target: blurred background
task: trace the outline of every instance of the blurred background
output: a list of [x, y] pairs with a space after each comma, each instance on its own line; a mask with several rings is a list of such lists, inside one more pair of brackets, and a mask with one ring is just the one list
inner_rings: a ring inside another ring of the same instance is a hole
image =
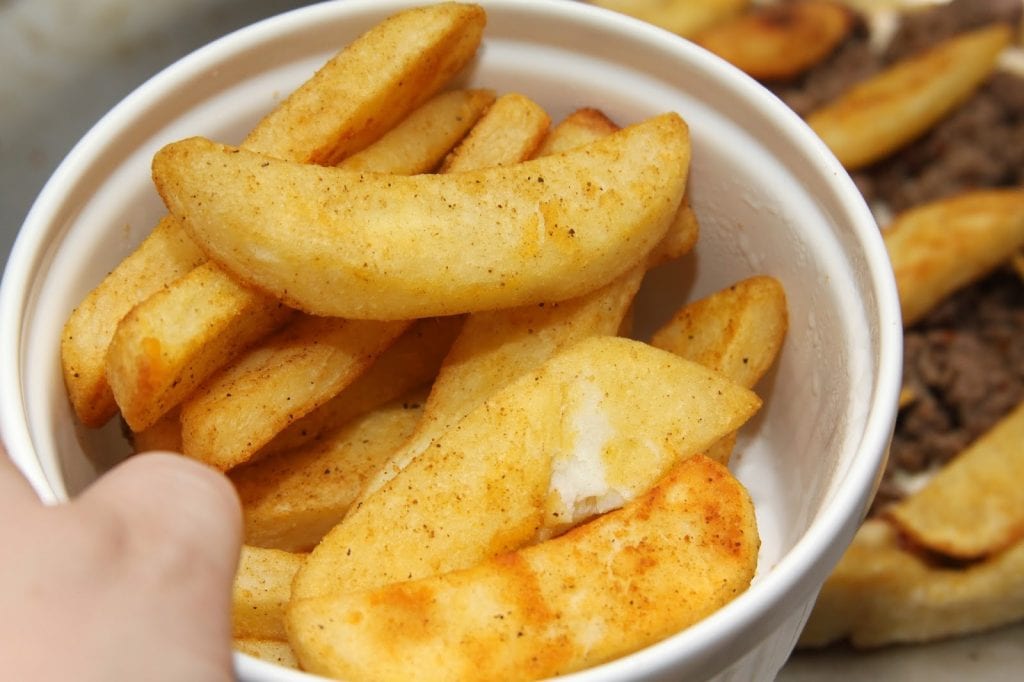
[[[211, 40], [259, 20], [310, 3], [297, 0], [0, 0], [0, 223], [0, 252], [5, 263], [20, 225], [50, 174], [84, 133], [124, 96], [169, 64]], [[895, 680], [938, 682], [945, 680], [1016, 680], [1024, 666], [1024, 625], [931, 646], [891, 648], [868, 654], [833, 648], [823, 652], [797, 654], [778, 678], [783, 682], [798, 682], [825, 679], [838, 681]]]
[[300, 0], [7, 0], [0, 0], [0, 197], [0, 251], [5, 262], [18, 230], [40, 189], [70, 149], [98, 119], [127, 94], [169, 64], [215, 38], [259, 20], [310, 3]]

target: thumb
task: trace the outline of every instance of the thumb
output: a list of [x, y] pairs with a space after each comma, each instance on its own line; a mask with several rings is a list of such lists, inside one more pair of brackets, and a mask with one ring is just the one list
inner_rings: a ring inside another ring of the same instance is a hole
[[130, 457], [102, 477], [81, 495], [75, 504], [102, 515], [112, 516], [115, 523], [128, 526], [133, 532], [172, 552], [184, 552], [208, 562], [208, 568], [229, 582], [235, 571], [241, 543], [242, 525], [240, 505], [233, 487], [225, 476], [201, 463], [178, 454], [164, 453], [146, 453]]

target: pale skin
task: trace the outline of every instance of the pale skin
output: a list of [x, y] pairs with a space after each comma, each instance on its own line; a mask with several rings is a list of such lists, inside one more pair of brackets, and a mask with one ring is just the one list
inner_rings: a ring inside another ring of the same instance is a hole
[[106, 474], [71, 503], [45, 507], [0, 446], [0, 679], [41, 681], [74, 680], [89, 682], [126, 680], [215, 682], [233, 680], [231, 657], [230, 589], [241, 544], [241, 517], [238, 499], [226, 478], [203, 465], [176, 454], [136, 455]]

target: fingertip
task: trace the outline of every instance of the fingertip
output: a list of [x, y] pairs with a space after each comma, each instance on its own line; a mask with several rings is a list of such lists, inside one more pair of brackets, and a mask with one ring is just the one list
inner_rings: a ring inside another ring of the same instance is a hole
[[86, 504], [98, 502], [107, 507], [114, 506], [123, 514], [160, 527], [166, 532], [186, 543], [221, 549], [230, 562], [236, 561], [242, 538], [242, 514], [239, 499], [233, 486], [224, 474], [202, 463], [179, 454], [167, 452], [146, 452], [130, 457], [106, 473], [83, 494], [81, 501]]

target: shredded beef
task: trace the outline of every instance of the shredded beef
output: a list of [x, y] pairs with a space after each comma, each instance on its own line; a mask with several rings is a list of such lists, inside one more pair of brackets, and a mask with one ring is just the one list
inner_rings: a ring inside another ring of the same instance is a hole
[[1024, 400], [1024, 280], [1008, 266], [979, 282], [953, 295], [905, 333], [904, 382], [915, 394], [916, 400], [900, 413], [883, 484], [875, 501], [873, 512], [878, 510], [901, 495], [893, 479], [897, 471], [914, 473], [933, 469], [949, 461]]

